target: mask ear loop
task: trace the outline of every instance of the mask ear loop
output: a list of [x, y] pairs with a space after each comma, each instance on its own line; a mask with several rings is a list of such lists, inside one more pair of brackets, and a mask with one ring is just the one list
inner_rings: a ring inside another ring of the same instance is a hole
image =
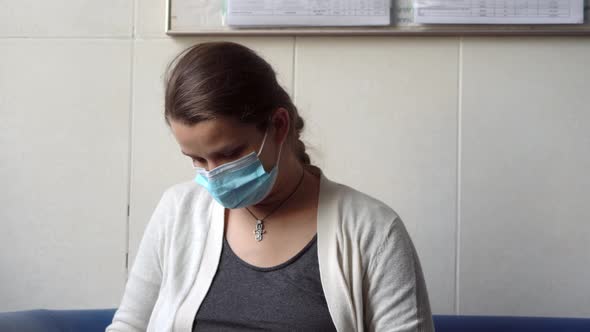
[[[268, 132], [268, 127], [267, 127], [261, 146], [258, 152], [257, 156], [260, 156], [261, 153], [265, 144]], [[286, 137], [280, 145], [279, 150], [279, 151], [276, 162], [275, 161], [276, 166], [280, 160], [281, 152], [282, 152], [282, 148], [284, 144], [288, 137]], [[287, 135], [289, 134], [287, 131]]]
[[281, 143], [279, 147], [279, 150], [277, 158], [274, 166], [278, 168], [278, 166], [280, 159], [282, 151], [282, 148], [285, 142], [288, 138], [288, 134], [289, 134], [287, 131], [287, 136]]
[[[275, 167], [278, 167], [282, 151], [282, 148], [286, 140], [286, 139], [281, 142], [281, 143], [279, 147], [279, 150], [276, 161], [275, 162]], [[267, 130], [265, 133], [262, 144], [257, 155], [259, 157], [263, 149], [267, 137], [268, 129]]]
[[275, 163], [278, 168], [278, 166], [280, 160], [282, 149], [284, 142], [284, 141], [280, 144], [279, 149], [279, 150], [276, 162]]
[[261, 146], [257, 154], [257, 156], [261, 156], [260, 155], [264, 147], [268, 132], [268, 127], [265, 132]]

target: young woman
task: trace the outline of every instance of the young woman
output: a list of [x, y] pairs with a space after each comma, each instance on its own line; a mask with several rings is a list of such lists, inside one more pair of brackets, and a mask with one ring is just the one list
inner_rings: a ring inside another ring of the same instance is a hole
[[122, 301], [107, 331], [348, 331], [434, 331], [426, 287], [416, 251], [401, 219], [389, 206], [367, 195], [328, 179], [319, 168], [312, 165], [300, 137], [304, 123], [288, 94], [277, 82], [275, 73], [268, 63], [251, 50], [239, 44], [227, 42], [212, 42], [196, 45], [181, 53], [172, 63], [168, 73], [165, 97], [165, 118], [183, 153], [190, 157], [195, 171], [194, 180], [172, 186], [164, 193], [147, 226], [128, 280]]

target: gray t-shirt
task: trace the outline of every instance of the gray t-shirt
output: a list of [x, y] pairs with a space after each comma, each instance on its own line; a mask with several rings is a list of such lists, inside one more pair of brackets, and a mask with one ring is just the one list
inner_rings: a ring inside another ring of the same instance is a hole
[[328, 310], [320, 279], [317, 251], [317, 235], [298, 253], [287, 261], [274, 267], [262, 268], [251, 265], [239, 258], [233, 251], [224, 237], [221, 257], [218, 268], [209, 290], [196, 315], [192, 332], [213, 331], [312, 331], [332, 332], [336, 330]]

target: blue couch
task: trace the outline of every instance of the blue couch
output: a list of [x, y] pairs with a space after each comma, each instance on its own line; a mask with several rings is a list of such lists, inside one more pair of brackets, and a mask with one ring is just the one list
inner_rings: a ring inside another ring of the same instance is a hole
[[[112, 320], [115, 309], [98, 309], [94, 310], [35, 310], [0, 313], [0, 332], [104, 332], [106, 327]], [[517, 332], [573, 332], [590, 331], [590, 318], [566, 318], [532, 317], [488, 316], [469, 316], [435, 315], [434, 320], [436, 332]]]

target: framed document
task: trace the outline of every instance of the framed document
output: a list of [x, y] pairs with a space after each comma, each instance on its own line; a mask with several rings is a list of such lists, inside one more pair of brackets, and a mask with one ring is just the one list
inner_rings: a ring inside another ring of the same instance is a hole
[[[359, 23], [364, 25], [330, 23], [325, 8], [320, 10], [309, 26], [296, 24], [281, 24], [281, 20], [270, 21], [266, 24], [255, 25], [248, 21], [230, 26], [227, 19], [228, 0], [166, 0], [166, 11], [165, 30], [168, 35], [224, 35], [229, 36], [238, 35], [401, 35], [458, 36], [487, 35], [551, 35], [590, 36], [590, 0], [570, 0], [574, 1], [584, 1], [583, 13], [584, 21], [579, 24], [553, 24], [524, 22], [520, 24], [509, 23], [505, 24], [490, 22], [485, 24], [461, 23], [457, 20], [443, 24], [426, 23], [429, 19], [416, 19], [415, 7], [419, 0], [386, 0], [389, 14], [380, 18], [389, 17], [389, 24], [381, 26], [382, 21], [376, 20], [374, 25], [364, 21]], [[516, 4], [520, 0], [428, 0], [429, 3], [476, 3], [480, 2], [507, 3], [512, 1]], [[253, 14], [258, 14], [267, 9], [264, 0], [250, 0], [248, 6], [260, 9]], [[298, 0], [283, 0], [291, 6], [295, 5], [296, 9], [290, 13], [302, 13]], [[432, 7], [428, 15], [433, 16], [440, 15], [441, 11], [433, 11]], [[337, 7], [331, 7], [332, 12], [339, 13]], [[465, 14], [466, 8], [458, 8], [459, 12]], [[303, 15], [310, 16], [309, 8]], [[322, 24], [322, 16], [324, 16], [326, 24]], [[352, 2], [343, 1], [342, 6]], [[352, 3], [359, 5], [363, 0]], [[549, 2], [554, 0], [537, 0]], [[491, 9], [486, 7], [484, 13]], [[247, 10], [241, 18], [249, 13]], [[334, 1], [326, 3], [338, 4]], [[509, 15], [512, 9], [507, 9]], [[478, 10], [471, 7], [473, 11]]]

